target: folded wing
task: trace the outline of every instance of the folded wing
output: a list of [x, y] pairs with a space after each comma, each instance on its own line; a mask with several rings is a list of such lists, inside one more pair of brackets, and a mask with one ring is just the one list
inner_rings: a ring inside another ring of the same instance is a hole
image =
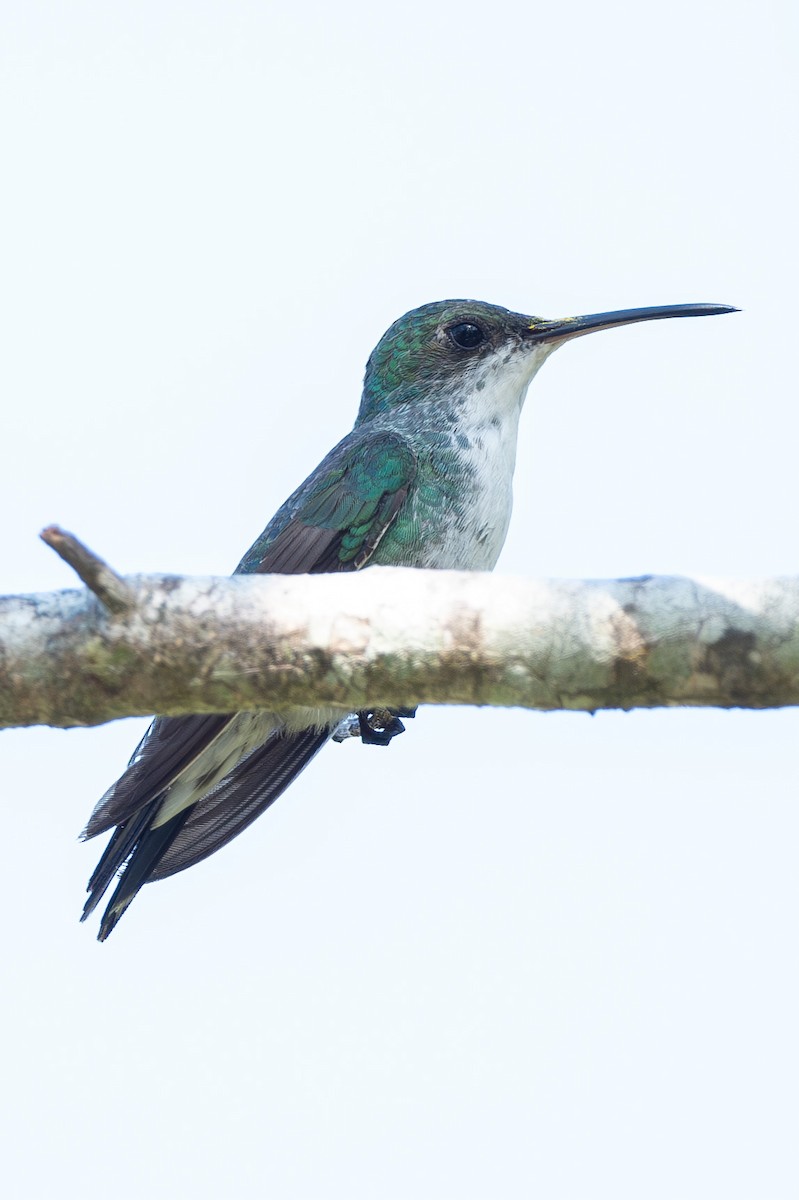
[[[143, 884], [184, 870], [226, 844], [271, 805], [327, 741], [335, 725], [314, 725], [288, 733], [277, 714], [233, 714], [157, 717], [133, 757], [127, 771], [101, 800], [86, 826], [86, 838], [116, 827], [88, 885], [89, 894], [82, 920], [93, 911], [120, 868], [122, 875], [102, 920], [99, 938], [105, 940]], [[289, 499], [238, 566], [238, 573], [323, 573], [358, 570], [367, 565], [379, 543], [399, 513], [416, 471], [415, 456], [405, 441], [393, 433], [360, 428], [341, 442]], [[173, 812], [179, 794], [181, 807]]]

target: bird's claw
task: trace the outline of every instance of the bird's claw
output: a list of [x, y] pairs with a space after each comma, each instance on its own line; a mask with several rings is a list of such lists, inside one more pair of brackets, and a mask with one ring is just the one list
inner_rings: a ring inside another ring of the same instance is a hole
[[388, 746], [392, 739], [405, 731], [405, 726], [399, 718], [413, 718], [416, 714], [416, 708], [387, 708], [383, 707], [370, 710], [363, 710], [346, 718], [339, 726], [333, 735], [333, 740], [340, 742], [350, 737], [359, 737], [364, 744]]
[[406, 717], [415, 715], [415, 709], [400, 709], [378, 708], [373, 710], [365, 710], [358, 713], [361, 739], [364, 744], [387, 746], [392, 739], [405, 731], [405, 726], [399, 718], [400, 714]]

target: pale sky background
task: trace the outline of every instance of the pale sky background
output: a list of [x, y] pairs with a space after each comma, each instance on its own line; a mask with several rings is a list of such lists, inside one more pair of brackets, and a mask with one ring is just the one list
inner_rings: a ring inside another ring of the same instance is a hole
[[[52, 520], [72, 529], [121, 571], [227, 573], [289, 492], [353, 422], [366, 355], [394, 317], [424, 301], [465, 295], [550, 317], [639, 305], [705, 300], [740, 305], [740, 316], [647, 325], [585, 338], [559, 352], [533, 384], [522, 423], [514, 518], [500, 571], [530, 575], [596, 577], [653, 572], [747, 576], [799, 572], [795, 351], [797, 314], [797, 16], [787, 2], [354, 4], [4, 2], [0, 8], [2, 592], [72, 587], [75, 577], [36, 536]], [[390, 750], [331, 746], [248, 834], [194, 870], [144, 891], [107, 945], [78, 922], [86, 880], [102, 847], [75, 840], [94, 802], [123, 767], [145, 724], [133, 720], [94, 730], [3, 733], [1, 1178], [11, 1197], [308, 1197], [787, 1198], [799, 1195], [799, 938], [797, 714], [695, 711], [586, 715], [428, 708]]]

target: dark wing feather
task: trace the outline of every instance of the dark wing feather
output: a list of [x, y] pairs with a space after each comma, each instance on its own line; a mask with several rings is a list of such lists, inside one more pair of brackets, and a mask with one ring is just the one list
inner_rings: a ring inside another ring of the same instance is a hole
[[328, 740], [331, 731], [309, 729], [297, 733], [275, 735], [242, 759], [222, 783], [190, 809], [188, 819], [150, 876], [150, 880], [158, 880], [183, 870], [207, 857], [237, 836], [276, 800]]
[[211, 743], [224, 730], [234, 714], [200, 714], [175, 717], [157, 717], [136, 751], [126, 772], [106, 794], [94, 810], [82, 836], [88, 840], [127, 820], [154, 797], [161, 794]]
[[338, 551], [339, 531], [305, 525], [299, 521], [292, 521], [266, 552], [258, 569], [259, 573], [293, 574], [333, 570]]
[[[107, 936], [144, 883], [178, 872], [208, 856], [242, 831], [283, 792], [330, 736], [331, 730], [310, 729], [271, 737], [242, 760], [216, 788], [160, 826], [153, 826], [166, 791], [178, 777], [222, 732], [235, 714], [213, 714], [173, 718], [157, 717], [135, 755], [128, 770], [100, 802], [85, 830], [87, 838], [118, 825], [91, 879], [84, 917], [93, 910], [119, 868], [125, 868], [101, 923], [100, 940]], [[415, 456], [405, 441], [393, 433], [360, 428], [339, 444], [282, 508], [239, 565], [237, 573], [322, 573], [357, 570], [366, 565], [400, 510], [416, 472]]]

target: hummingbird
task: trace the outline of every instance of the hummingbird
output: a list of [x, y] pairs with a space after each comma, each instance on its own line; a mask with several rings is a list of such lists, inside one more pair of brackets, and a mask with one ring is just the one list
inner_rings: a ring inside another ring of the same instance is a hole
[[[495, 566], [509, 529], [519, 418], [530, 383], [546, 359], [563, 343], [596, 331], [650, 320], [715, 315], [738, 311], [726, 305], [690, 304], [637, 308], [546, 321], [474, 300], [446, 300], [423, 305], [405, 314], [387, 330], [368, 359], [359, 409], [354, 426], [285, 502], [239, 563], [235, 573], [310, 573], [356, 571], [375, 563], [420, 568], [490, 571]], [[102, 917], [98, 940], [105, 941], [143, 885], [189, 868], [229, 842], [261, 815], [283, 792], [328, 741], [352, 735], [387, 746], [415, 710], [371, 710], [353, 715], [340, 708], [319, 706], [270, 711], [155, 717], [122, 776], [98, 802], [83, 833], [86, 839], [114, 830], [88, 885], [83, 921], [96, 907], [118, 874], [119, 880]]]

